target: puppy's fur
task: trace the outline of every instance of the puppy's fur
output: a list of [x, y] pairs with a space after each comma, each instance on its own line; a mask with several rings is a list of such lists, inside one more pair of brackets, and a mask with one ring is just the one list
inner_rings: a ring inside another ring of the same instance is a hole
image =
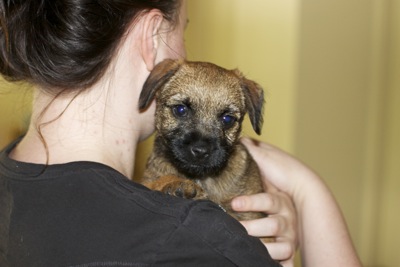
[[154, 148], [147, 164], [143, 183], [150, 188], [181, 197], [197, 199], [208, 199], [219, 204], [230, 214], [238, 220], [257, 219], [266, 215], [261, 213], [238, 213], [231, 210], [230, 202], [235, 196], [252, 194], [264, 191], [257, 165], [239, 140], [243, 118], [247, 112], [254, 130], [260, 135], [262, 123], [263, 89], [256, 83], [247, 79], [237, 70], [227, 70], [210, 63], [172, 60], [168, 59], [158, 64], [151, 73], [144, 85], [139, 102], [139, 109], [143, 111], [149, 107], [153, 99], [156, 99], [156, 109], [155, 120], [156, 134]]

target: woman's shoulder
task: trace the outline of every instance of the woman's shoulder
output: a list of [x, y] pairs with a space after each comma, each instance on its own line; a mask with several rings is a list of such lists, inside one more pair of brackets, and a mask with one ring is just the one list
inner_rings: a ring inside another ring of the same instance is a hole
[[[151, 233], [159, 233], [160, 237], [159, 241], [163, 244], [158, 250], [157, 257], [157, 263], [173, 263], [174, 266], [186, 263], [190, 263], [197, 266], [206, 265], [213, 261], [216, 266], [228, 266], [227, 261], [236, 266], [279, 266], [270, 257], [265, 247], [258, 238], [251, 237], [240, 223], [228, 214], [219, 206], [211, 201], [201, 200], [189, 200], [168, 195], [147, 189], [141, 185], [125, 179], [113, 180], [128, 192], [125, 196], [152, 215], [150, 221], [146, 222], [146, 227], [154, 227]], [[210, 258], [202, 257], [208, 253]], [[164, 226], [159, 227], [158, 221]]]
[[[212, 262], [225, 266], [233, 265], [246, 266], [275, 266], [266, 249], [258, 239], [248, 236], [244, 228], [234, 219], [228, 215], [217, 205], [209, 201], [194, 201], [179, 198], [152, 191], [137, 183], [132, 181], [108, 166], [91, 162], [74, 162], [55, 166], [51, 165], [38, 177], [13, 179], [9, 181], [13, 193], [14, 211], [12, 216], [10, 238], [12, 246], [9, 252], [19, 254], [22, 245], [31, 248], [38, 248], [36, 256], [49, 258], [49, 263], [61, 260], [59, 255], [50, 256], [47, 251], [64, 251], [66, 261], [60, 263], [76, 264], [66, 259], [76, 259], [75, 252], [81, 255], [77, 262], [93, 262], [100, 257], [110, 259], [117, 257], [124, 258], [129, 262], [157, 263], [168, 266], [185, 265], [208, 265]], [[23, 235], [25, 242], [21, 243]]]

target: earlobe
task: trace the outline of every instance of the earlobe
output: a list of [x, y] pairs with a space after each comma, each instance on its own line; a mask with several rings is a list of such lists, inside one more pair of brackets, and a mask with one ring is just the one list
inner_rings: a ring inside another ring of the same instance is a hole
[[152, 10], [147, 13], [143, 15], [142, 19], [141, 44], [141, 55], [146, 65], [149, 72], [152, 71], [155, 65], [156, 61], [157, 52], [159, 44], [158, 38], [159, 31], [161, 27], [163, 20], [162, 13], [158, 10]]

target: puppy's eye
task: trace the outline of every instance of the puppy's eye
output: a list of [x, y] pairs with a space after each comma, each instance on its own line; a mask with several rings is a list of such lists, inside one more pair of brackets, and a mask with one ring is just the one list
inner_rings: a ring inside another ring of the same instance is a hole
[[188, 107], [184, 105], [176, 105], [172, 107], [173, 114], [177, 117], [184, 117], [188, 115]]
[[223, 125], [227, 128], [231, 127], [236, 122], [236, 118], [234, 116], [226, 114], [224, 114], [221, 119], [222, 119], [222, 121]]

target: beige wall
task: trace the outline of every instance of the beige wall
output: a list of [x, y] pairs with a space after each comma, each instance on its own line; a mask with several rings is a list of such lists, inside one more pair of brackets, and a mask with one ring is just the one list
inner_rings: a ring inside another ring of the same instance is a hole
[[371, 23], [372, 1], [365, 1], [360, 5], [360, 1], [325, 1], [303, 0], [301, 7], [299, 58], [297, 90], [298, 94], [295, 133], [295, 154], [316, 169], [325, 179], [333, 191], [346, 217], [352, 236], [357, 248], [362, 244], [360, 226], [362, 215], [364, 176], [364, 169], [366, 165], [366, 145], [368, 121], [368, 99], [370, 91], [369, 82], [371, 54]]
[[30, 112], [30, 108], [31, 94], [27, 86], [20, 84], [21, 85], [11, 84], [6, 82], [0, 78], [0, 149], [2, 148], [12, 140], [23, 133], [26, 127], [29, 120]]
[[400, 192], [400, 144], [398, 140], [400, 123], [400, 82], [399, 78], [400, 54], [400, 1], [363, 1], [362, 5], [357, 1], [325, 1], [303, 0], [301, 6], [298, 98], [297, 99], [298, 111], [296, 119], [296, 155], [312, 165], [321, 173], [334, 192], [346, 216], [355, 244], [366, 266], [398, 266], [400, 259], [397, 249], [400, 245], [399, 214]]
[[386, 97], [383, 134], [384, 138], [383, 145], [382, 162], [382, 173], [378, 178], [381, 185], [381, 198], [379, 211], [376, 215], [378, 218], [377, 244], [376, 263], [382, 266], [398, 266], [400, 263], [400, 255], [399, 251], [400, 245], [400, 233], [399, 229], [400, 223], [400, 214], [399, 210], [400, 204], [400, 107], [400, 1], [389, 1], [388, 7], [389, 25], [389, 38], [387, 60], [388, 60], [387, 83], [388, 91]]

